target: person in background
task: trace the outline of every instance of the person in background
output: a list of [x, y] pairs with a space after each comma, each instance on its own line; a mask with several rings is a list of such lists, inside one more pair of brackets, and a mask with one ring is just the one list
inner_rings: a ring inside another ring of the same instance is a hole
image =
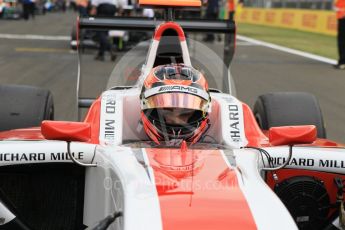
[[243, 3], [243, 0], [238, 0], [237, 4], [235, 4], [235, 0], [228, 0], [228, 4], [229, 20], [233, 21], [235, 20], [235, 16], [236, 8], [241, 5], [242, 7]]
[[335, 9], [337, 13], [338, 25], [337, 35], [338, 47], [339, 56], [338, 65], [337, 63], [334, 67], [337, 69], [345, 70], [345, 0], [336, 0], [335, 5]]
[[23, 16], [24, 20], [28, 20], [30, 15], [34, 20], [35, 14], [35, 0], [24, 0], [22, 1], [23, 7]]
[[89, 4], [88, 0], [76, 0], [75, 3], [79, 13], [80, 18], [81, 17], [87, 17], [88, 15], [88, 2]]
[[150, 18], [154, 18], [154, 13], [153, 9], [148, 8], [144, 8], [146, 9], [143, 9], [143, 16], [146, 17]]
[[[218, 0], [207, 0], [206, 15], [206, 19], [216, 19], [218, 18], [219, 8]], [[213, 42], [215, 38], [214, 34], [212, 33], [208, 33], [204, 39], [203, 40], [203, 41], [208, 42]]]
[[3, 0], [0, 0], [0, 17], [1, 19], [5, 10], [5, 2], [4, 4]]
[[[91, 4], [92, 8], [91, 11], [91, 15], [95, 15], [101, 17], [110, 17], [114, 16], [117, 10], [117, 8], [122, 8], [122, 2], [118, 0], [91, 0]], [[95, 58], [95, 60], [97, 60], [104, 61], [105, 59], [104, 55], [106, 50], [110, 50], [111, 60], [115, 60], [117, 58], [116, 57], [112, 49], [108, 36], [108, 31], [100, 31], [98, 32], [99, 40], [99, 44], [100, 42], [98, 53]]]
[[74, 12], [77, 12], [78, 10], [76, 0], [70, 0], [69, 4], [70, 8], [72, 8]]

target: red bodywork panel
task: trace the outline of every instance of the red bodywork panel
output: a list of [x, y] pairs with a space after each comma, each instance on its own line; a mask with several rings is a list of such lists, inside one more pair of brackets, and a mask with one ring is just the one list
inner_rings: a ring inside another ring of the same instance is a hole
[[219, 150], [193, 150], [182, 147], [182, 149], [158, 149], [154, 148], [146, 149], [146, 151], [150, 164], [153, 168], [155, 181], [160, 203], [163, 227], [166, 230], [172, 230], [176, 229], [183, 230], [230, 229], [257, 229], [256, 225], [246, 200], [239, 186], [237, 177], [235, 171], [228, 166]]
[[44, 137], [49, 140], [54, 140], [75, 141], [86, 142], [90, 141], [91, 135], [91, 126], [89, 123], [83, 122], [77, 122], [57, 121], [43, 121], [41, 125], [41, 131]]
[[0, 132], [0, 140], [43, 140], [45, 139], [41, 132], [41, 128], [39, 127], [31, 127], [33, 128], [18, 129]]
[[101, 100], [99, 97], [92, 105], [89, 110], [84, 121], [85, 122], [90, 124], [91, 126], [91, 138], [90, 142], [94, 144], [98, 144], [99, 142], [100, 123], [100, 118], [101, 104]]
[[316, 140], [317, 136], [317, 131], [315, 126], [313, 125], [306, 125], [304, 126], [286, 126], [274, 127], [270, 128], [269, 133], [269, 140], [270, 144], [274, 146], [283, 145], [291, 145], [303, 143], [302, 144], [312, 143]]
[[261, 130], [257, 123], [253, 114], [253, 113], [248, 105], [244, 103], [242, 103], [243, 112], [244, 120], [244, 124], [245, 134], [248, 141], [248, 146], [253, 146], [257, 147], [264, 146], [269, 146], [269, 143], [268, 138]]
[[162, 35], [165, 30], [170, 29], [175, 30], [178, 35], [180, 41], [185, 41], [185, 37], [184, 32], [179, 24], [178, 24], [174, 22], [166, 22], [166, 23], [159, 25], [156, 30], [154, 35], [154, 39], [158, 41], [160, 41]]

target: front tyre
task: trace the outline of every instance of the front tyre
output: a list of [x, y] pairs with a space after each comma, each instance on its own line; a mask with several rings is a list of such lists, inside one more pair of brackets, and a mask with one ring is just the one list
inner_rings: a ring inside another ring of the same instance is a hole
[[315, 96], [311, 94], [302, 92], [277, 92], [273, 93], [270, 93], [259, 96], [254, 106], [253, 112], [258, 123], [262, 130], [269, 130], [269, 128], [279, 126], [306, 125], [315, 125], [317, 129], [318, 137], [321, 138], [326, 138], [326, 132], [320, 107], [317, 100]]
[[48, 90], [30, 86], [8, 85], [0, 85], [0, 131], [8, 130], [12, 129], [32, 127], [36, 126], [40, 126], [43, 120], [54, 120], [54, 108], [53, 97], [50, 91]]

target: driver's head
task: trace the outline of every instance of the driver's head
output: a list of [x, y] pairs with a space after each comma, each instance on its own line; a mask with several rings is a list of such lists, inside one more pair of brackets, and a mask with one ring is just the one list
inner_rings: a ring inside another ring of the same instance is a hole
[[208, 111], [211, 99], [209, 94], [207, 82], [203, 74], [191, 67], [180, 64], [171, 64], [169, 65], [163, 65], [155, 67], [144, 81], [141, 96], [142, 119], [145, 131], [154, 142], [167, 141], [174, 139], [182, 139], [188, 142], [196, 143], [208, 126]]

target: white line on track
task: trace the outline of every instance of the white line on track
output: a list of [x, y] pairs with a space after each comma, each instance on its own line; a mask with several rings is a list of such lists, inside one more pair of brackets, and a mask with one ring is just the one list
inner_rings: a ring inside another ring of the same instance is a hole
[[281, 46], [266, 42], [261, 41], [243, 36], [239, 35], [237, 35], [237, 39], [248, 42], [258, 45], [271, 48], [277, 50], [292, 54], [315, 60], [326, 63], [331, 64], [337, 64], [337, 60], [332, 59], [316, 55], [301, 51]]
[[51, 36], [41, 35], [23, 34], [0, 34], [0, 38], [7, 39], [18, 39], [35, 40], [41, 40], [58, 41], [69, 41], [70, 39], [70, 37], [68, 36]]
[[238, 41], [240, 40], [236, 41], [236, 46], [257, 46], [259, 45], [250, 42], [244, 41]]

